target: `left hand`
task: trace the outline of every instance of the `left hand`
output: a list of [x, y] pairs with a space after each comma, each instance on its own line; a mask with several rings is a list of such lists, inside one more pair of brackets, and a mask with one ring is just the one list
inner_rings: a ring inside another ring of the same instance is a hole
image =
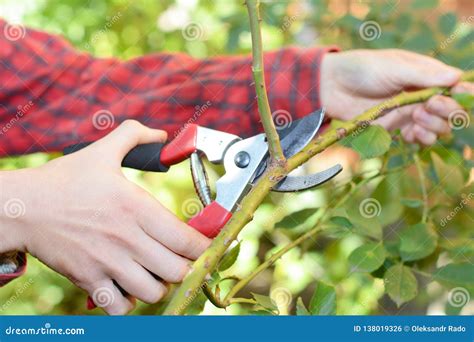
[[[337, 120], [349, 120], [360, 114], [366, 110], [402, 92], [431, 87], [453, 87], [452, 93], [474, 93], [474, 83], [459, 82], [462, 71], [432, 58], [403, 50], [389, 50], [356, 50], [338, 53], [327, 54], [323, 60], [321, 74], [321, 100], [329, 115]], [[391, 111], [375, 122], [390, 130], [400, 128], [403, 138], [410, 143], [419, 142], [425, 145], [433, 145], [439, 136], [447, 134], [451, 131], [448, 121], [450, 113], [463, 109], [450, 97], [436, 95], [426, 102], [402, 107]]]

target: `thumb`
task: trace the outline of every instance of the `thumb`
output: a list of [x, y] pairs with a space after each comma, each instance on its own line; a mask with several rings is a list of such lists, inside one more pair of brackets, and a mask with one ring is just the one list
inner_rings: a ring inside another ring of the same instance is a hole
[[127, 153], [132, 149], [138, 145], [143, 144], [159, 142], [166, 142], [167, 137], [167, 133], [162, 130], [148, 128], [139, 122], [134, 120], [126, 120], [115, 129], [103, 138], [97, 142], [98, 146], [96, 147], [103, 149], [108, 150], [108, 155], [112, 155], [112, 158], [121, 162]]
[[458, 82], [461, 76], [462, 72], [458, 69], [443, 63], [433, 58], [410, 52], [403, 51], [400, 68], [396, 68], [396, 77], [398, 85], [403, 88], [417, 88], [440, 87], [448, 87], [453, 85]]

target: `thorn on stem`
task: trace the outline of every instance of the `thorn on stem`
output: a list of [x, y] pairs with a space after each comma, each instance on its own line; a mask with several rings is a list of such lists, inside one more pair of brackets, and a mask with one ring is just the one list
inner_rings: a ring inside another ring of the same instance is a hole
[[337, 128], [336, 131], [337, 139], [339, 140], [345, 137], [347, 133], [346, 129], [344, 128]]

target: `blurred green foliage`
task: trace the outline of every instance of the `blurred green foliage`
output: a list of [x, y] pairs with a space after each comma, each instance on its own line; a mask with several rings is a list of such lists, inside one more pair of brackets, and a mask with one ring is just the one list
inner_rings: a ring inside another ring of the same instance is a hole
[[[253, 292], [266, 313], [276, 304], [281, 312], [304, 314], [380, 314], [442, 312], [459, 313], [463, 307], [447, 301], [447, 292], [459, 286], [472, 294], [474, 252], [472, 224], [474, 215], [472, 197], [449, 221], [445, 220], [474, 190], [472, 185], [466, 185], [473, 162], [469, 152], [474, 143], [474, 125], [455, 131], [455, 138], [419, 152], [415, 146], [408, 146], [375, 128], [371, 135], [364, 134], [348, 144], [370, 159], [363, 159], [357, 168], [364, 173], [350, 176], [316, 190], [285, 196], [273, 193], [256, 213], [255, 218], [239, 236], [240, 244], [221, 266], [222, 275], [244, 276], [275, 250], [311, 228], [320, 206], [366, 180], [325, 225], [325, 233], [286, 254], [274, 267], [260, 275], [243, 295]], [[223, 54], [249, 53], [251, 45], [246, 10], [240, 1], [179, 1], [73, 0], [63, 1], [41, 0], [22, 7], [13, 1], [6, 1], [10, 8], [17, 6], [23, 21], [27, 25], [66, 37], [77, 48], [100, 57], [113, 56], [125, 59], [161, 51], [178, 51], [201, 57]], [[332, 2], [328, 0], [291, 1], [266, 1], [262, 6], [265, 49], [275, 49], [287, 44], [336, 44], [344, 49], [361, 48], [404, 48], [433, 56], [445, 62], [465, 69], [472, 68], [473, 32], [469, 13], [458, 14], [444, 10], [436, 0]], [[85, 314], [84, 302], [87, 295], [31, 257], [28, 273], [0, 291], [1, 314]], [[189, 216], [188, 200], [196, 198], [185, 162], [166, 175], [147, 174], [125, 170], [127, 176], [151, 192], [184, 220]], [[201, 293], [187, 313], [199, 313], [205, 304], [204, 313], [234, 314], [263, 313], [252, 307], [235, 305], [225, 311], [212, 307]], [[37, 166], [56, 156], [36, 155], [1, 160], [0, 166], [4, 169]], [[414, 153], [420, 153], [422, 167], [428, 175], [426, 180], [429, 196], [427, 222], [421, 222], [424, 203], [413, 158]], [[381, 205], [379, 215], [361, 215], [361, 203], [369, 197]], [[366, 22], [375, 22], [375, 38], [363, 39], [361, 30]], [[267, 302], [264, 298], [280, 289], [292, 300]], [[184, 31], [191, 22], [198, 31], [198, 39], [183, 39]], [[136, 314], [153, 314], [161, 305], [139, 305]], [[376, 139], [390, 151], [366, 149], [367, 141]], [[382, 171], [387, 175], [368, 180], [373, 174]], [[231, 286], [228, 281], [220, 285], [223, 293]], [[20, 16], [13, 10], [12, 18]]]

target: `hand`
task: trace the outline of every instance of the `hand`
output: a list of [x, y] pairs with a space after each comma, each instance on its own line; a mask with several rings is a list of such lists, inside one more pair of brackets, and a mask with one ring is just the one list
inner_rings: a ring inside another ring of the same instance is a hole
[[[322, 103], [331, 117], [341, 120], [348, 120], [368, 109], [396, 95], [402, 91], [407, 91], [430, 87], [440, 86], [445, 87], [454, 86], [453, 93], [474, 93], [474, 84], [465, 82], [459, 82], [461, 74], [460, 70], [444, 64], [432, 58], [402, 50], [355, 50], [339, 53], [329, 54], [324, 57], [322, 65], [321, 78], [321, 95]], [[435, 143], [438, 136], [450, 133], [450, 127], [448, 122], [449, 114], [462, 108], [452, 99], [445, 96], [437, 95], [424, 103], [409, 105], [392, 111], [375, 122], [390, 130], [400, 128], [404, 139], [410, 142], [419, 142], [425, 145], [431, 145]]]
[[[24, 208], [24, 215], [16, 218], [8, 215], [0, 215], [1, 237], [0, 252], [15, 249], [29, 252], [88, 292], [99, 307], [103, 306], [108, 314], [125, 314], [134, 307], [134, 297], [148, 303], [156, 303], [167, 293], [166, 282], [175, 283], [180, 282], [188, 272], [190, 260], [196, 259], [210, 244], [210, 240], [182, 222], [145, 191], [127, 180], [123, 175], [120, 167], [122, 159], [137, 144], [166, 141], [166, 132], [150, 129], [134, 121], [126, 121], [107, 136], [79, 152], [54, 160], [38, 168], [0, 173], [1, 206], [10, 198], [19, 198]], [[132, 296], [123, 296], [116, 284]], [[163, 279], [158, 281], [151, 273]]]

